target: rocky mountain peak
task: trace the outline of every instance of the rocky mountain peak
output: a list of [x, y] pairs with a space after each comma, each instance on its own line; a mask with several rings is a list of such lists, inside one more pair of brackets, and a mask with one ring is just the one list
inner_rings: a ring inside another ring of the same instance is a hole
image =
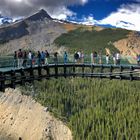
[[35, 21], [40, 20], [47, 19], [51, 20], [52, 19], [50, 15], [43, 9], [39, 10], [38, 12], [27, 18], [25, 19], [31, 21]]

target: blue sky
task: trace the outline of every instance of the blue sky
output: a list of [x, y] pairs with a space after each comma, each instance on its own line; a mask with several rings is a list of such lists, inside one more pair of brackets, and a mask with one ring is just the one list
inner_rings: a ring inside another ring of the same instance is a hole
[[140, 0], [0, 0], [0, 11], [1, 15], [7, 16], [16, 19], [16, 18], [25, 17], [30, 15], [42, 8], [43, 8], [54, 18], [73, 21], [76, 22], [84, 24], [93, 25], [110, 26], [128, 29], [133, 30], [140, 31], [140, 25], [139, 27], [140, 21]]
[[140, 21], [140, 0], [97, 0], [89, 0], [85, 5], [81, 6], [82, 5], [77, 5], [68, 7], [71, 11], [75, 13], [74, 19], [72, 16], [67, 19], [71, 20], [75, 20], [82, 23], [87, 24], [93, 24], [105, 26], [110, 26], [128, 29], [131, 30], [135, 30], [140, 31], [140, 25], [139, 27]]

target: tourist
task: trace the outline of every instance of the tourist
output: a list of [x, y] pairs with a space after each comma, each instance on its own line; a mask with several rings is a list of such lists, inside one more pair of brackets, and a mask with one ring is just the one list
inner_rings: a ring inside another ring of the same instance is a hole
[[81, 63], [81, 51], [78, 51], [77, 54], [79, 55], [78, 62], [79, 63]]
[[22, 66], [25, 67], [27, 66], [27, 55], [26, 51], [24, 51], [23, 56], [23, 62]]
[[84, 63], [84, 52], [82, 50], [80, 58], [81, 59], [81, 63]]
[[45, 57], [46, 55], [45, 60], [45, 64], [49, 64], [49, 60], [48, 62], [50, 55], [49, 53], [46, 49], [45, 53]]
[[18, 66], [19, 68], [22, 67], [23, 62], [23, 58], [21, 57], [23, 57], [23, 53], [22, 53], [21, 49], [19, 49], [18, 54]]
[[65, 65], [68, 61], [68, 55], [66, 51], [64, 53], [64, 63]]
[[35, 65], [36, 61], [35, 60], [35, 53], [32, 53], [32, 57], [31, 55], [32, 59], [32, 65]]
[[37, 56], [38, 66], [42, 65], [41, 64], [41, 55], [40, 51], [38, 51]]
[[140, 54], [138, 55], [137, 56], [137, 64], [140, 65]]
[[117, 53], [116, 54], [116, 64], [119, 65], [120, 65], [120, 61], [121, 57], [119, 52]]
[[79, 58], [79, 56], [77, 52], [75, 52], [74, 57], [74, 62], [77, 63]]
[[16, 67], [17, 67], [17, 55], [18, 57], [17, 52], [16, 50], [14, 53], [14, 61], [13, 66]]
[[58, 64], [58, 52], [55, 52], [54, 55], [54, 63], [57, 64]]
[[112, 54], [113, 58], [113, 62], [115, 66], [116, 64], [116, 55], [113, 51], [113, 56]]
[[99, 64], [102, 64], [102, 50], [100, 50], [98, 56], [99, 60]]
[[43, 66], [45, 63], [45, 56], [46, 58], [44, 51], [42, 51], [41, 54], [41, 62]]
[[31, 68], [32, 66], [32, 52], [30, 50], [28, 54], [29, 64]]
[[106, 64], [109, 64], [109, 54], [106, 54]]
[[93, 52], [91, 54], [91, 63], [94, 64], [96, 63], [97, 56], [97, 52], [93, 50]]

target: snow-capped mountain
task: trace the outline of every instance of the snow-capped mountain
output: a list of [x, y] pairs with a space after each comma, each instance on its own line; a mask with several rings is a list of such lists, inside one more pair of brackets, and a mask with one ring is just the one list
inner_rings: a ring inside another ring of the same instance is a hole
[[9, 24], [13, 22], [13, 19], [12, 18], [0, 15], [0, 25], [5, 24]]

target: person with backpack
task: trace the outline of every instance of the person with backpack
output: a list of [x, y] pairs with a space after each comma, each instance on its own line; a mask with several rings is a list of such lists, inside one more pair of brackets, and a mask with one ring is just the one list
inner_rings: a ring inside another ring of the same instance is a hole
[[93, 49], [93, 52], [91, 54], [91, 64], [95, 64], [97, 56], [97, 51], [96, 53]]
[[76, 52], [75, 51], [74, 58], [74, 62], [76, 62], [77, 63], [79, 58], [79, 54]]

